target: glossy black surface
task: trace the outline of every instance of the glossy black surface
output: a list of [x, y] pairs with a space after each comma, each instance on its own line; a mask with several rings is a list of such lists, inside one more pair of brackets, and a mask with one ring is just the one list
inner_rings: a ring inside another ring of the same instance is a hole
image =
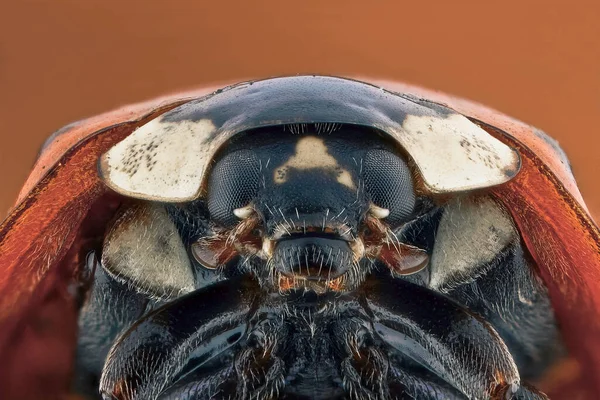
[[218, 129], [212, 137], [263, 127], [288, 124], [317, 123], [340, 123], [376, 127], [385, 131], [384, 127], [399, 128], [407, 115], [432, 115], [443, 117], [456, 112], [441, 105], [403, 94], [395, 93], [368, 83], [341, 78], [322, 76], [297, 76], [270, 79], [238, 84], [218, 91], [203, 98], [189, 102], [163, 115], [162, 120], [168, 122], [211, 120]]
[[490, 324], [451, 299], [414, 284], [374, 272], [359, 291], [341, 296], [332, 293], [323, 295], [299, 291], [281, 295], [261, 293], [255, 280], [245, 275], [207, 287], [163, 306], [137, 322], [117, 340], [104, 368], [101, 390], [118, 398], [205, 399], [250, 398], [251, 393], [260, 398], [307, 399], [386, 398], [450, 399], [487, 398], [490, 394], [518, 390], [518, 398], [542, 398], [520, 385], [517, 368], [506, 346]]

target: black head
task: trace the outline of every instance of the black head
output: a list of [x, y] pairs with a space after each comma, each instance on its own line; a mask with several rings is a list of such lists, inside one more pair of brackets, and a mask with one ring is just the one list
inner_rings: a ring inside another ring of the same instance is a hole
[[[194, 247], [198, 260], [204, 264], [225, 264], [233, 254], [263, 260], [257, 263], [246, 263], [261, 271], [254, 271], [257, 275], [270, 277], [274, 286], [284, 289], [300, 285], [318, 289], [330, 288], [337, 290], [348, 285], [354, 286], [368, 268], [367, 258], [378, 258], [382, 246], [392, 231], [413, 217], [417, 198], [410, 167], [395, 145], [374, 129], [336, 124], [302, 124], [264, 128], [240, 135], [219, 152], [208, 176], [206, 192], [206, 203], [209, 215], [214, 224], [215, 237], [201, 238]], [[228, 255], [224, 258], [214, 257], [216, 253]]]

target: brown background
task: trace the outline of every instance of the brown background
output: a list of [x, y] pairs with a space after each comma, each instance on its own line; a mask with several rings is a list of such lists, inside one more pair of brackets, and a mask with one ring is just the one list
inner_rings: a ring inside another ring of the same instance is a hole
[[597, 125], [600, 112], [600, 1], [567, 2], [507, 0], [500, 2], [416, 1], [322, 1], [224, 2], [184, 1], [60, 0], [44, 1], [6, 0], [0, 4], [0, 178], [0, 216], [11, 206], [46, 135], [68, 122], [157, 95], [206, 83], [304, 72], [381, 77], [403, 80], [477, 100], [539, 127], [555, 136], [570, 155], [582, 192], [596, 216], [600, 210], [597, 166], [600, 137]]

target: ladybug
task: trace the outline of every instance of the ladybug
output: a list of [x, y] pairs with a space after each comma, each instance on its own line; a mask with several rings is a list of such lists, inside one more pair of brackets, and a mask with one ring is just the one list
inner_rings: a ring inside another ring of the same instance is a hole
[[579, 192], [566, 157], [556, 142], [543, 132], [477, 104], [401, 83], [360, 81], [328, 76], [298, 76], [267, 79], [179, 94], [128, 107], [66, 126], [48, 138], [15, 206], [0, 228], [0, 399], [104, 398], [114, 399], [488, 399], [599, 398], [600, 389], [600, 236]]

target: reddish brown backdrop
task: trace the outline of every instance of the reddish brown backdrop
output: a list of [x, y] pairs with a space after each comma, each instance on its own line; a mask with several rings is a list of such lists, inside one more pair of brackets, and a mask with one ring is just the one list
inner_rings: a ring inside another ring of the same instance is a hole
[[569, 155], [588, 206], [598, 215], [600, 204], [597, 163], [600, 140], [598, 125], [600, 106], [600, 1], [568, 2], [506, 0], [502, 2], [398, 1], [297, 1], [294, 7], [292, 1], [252, 1], [226, 2], [185, 1], [59, 0], [37, 1], [17, 0], [0, 5], [0, 167], [1, 175], [0, 216], [11, 206], [45, 136], [68, 122], [161, 94], [210, 82], [309, 72], [380, 77], [403, 80], [479, 101], [540, 127], [558, 139]]

